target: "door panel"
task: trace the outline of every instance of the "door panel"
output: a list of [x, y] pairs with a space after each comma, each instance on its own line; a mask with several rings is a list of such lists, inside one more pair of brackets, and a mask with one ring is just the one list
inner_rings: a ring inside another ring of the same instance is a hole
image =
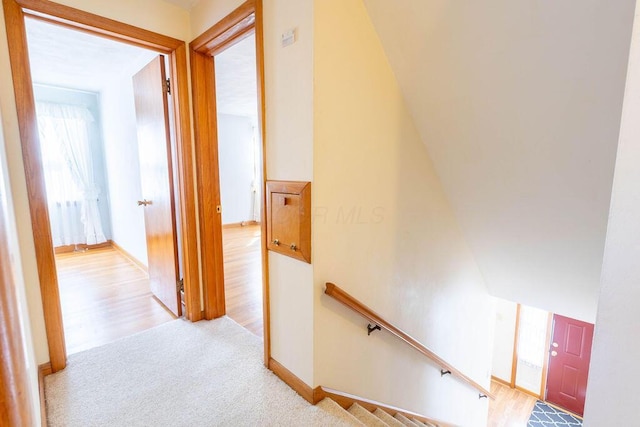
[[161, 54], [138, 72], [133, 78], [141, 179], [143, 200], [138, 202], [144, 211], [148, 258], [148, 266], [151, 291], [167, 308], [177, 316], [181, 316], [181, 305], [179, 301], [179, 292], [176, 285], [178, 278], [178, 261], [174, 207], [170, 135], [164, 58]]
[[553, 326], [552, 344], [549, 353], [549, 364], [547, 380], [546, 400], [577, 414], [582, 415], [584, 410], [588, 374], [594, 328], [593, 324], [583, 322], [562, 316], [554, 315]]

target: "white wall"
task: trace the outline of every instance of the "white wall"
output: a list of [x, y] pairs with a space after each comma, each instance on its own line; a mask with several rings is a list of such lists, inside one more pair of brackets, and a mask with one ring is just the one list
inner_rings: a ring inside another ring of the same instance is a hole
[[[313, 131], [313, 0], [264, 0], [264, 17], [266, 109], [266, 177], [273, 180], [313, 181], [314, 136]], [[313, 385], [314, 328], [313, 319], [314, 302], [313, 291], [313, 266], [276, 253], [269, 252], [271, 320], [271, 347], [272, 357], [280, 362], [309, 385]], [[285, 48], [280, 47], [281, 34], [292, 28], [296, 28], [297, 42]], [[315, 189], [312, 182], [312, 196]]]
[[[254, 132], [255, 128], [251, 118], [225, 114], [218, 114], [218, 148], [222, 211], [222, 224], [228, 224], [254, 220], [255, 217], [259, 221], [259, 210], [254, 216], [254, 187], [255, 153], [258, 141]], [[261, 177], [257, 176], [255, 186], [261, 187]]]
[[[47, 342], [42, 311], [42, 301], [40, 293], [28, 202], [13, 88], [11, 77], [4, 17], [3, 11], [0, 15], [0, 69], [7, 71], [0, 74], [0, 107], [3, 112], [2, 122], [4, 126], [10, 186], [14, 201], [21, 257], [31, 324], [36, 354], [37, 363], [41, 364], [49, 361]], [[159, 0], [143, 0], [132, 2], [128, 0], [115, 0], [107, 2], [99, 0], [60, 0], [61, 3], [123, 22], [184, 40], [189, 40], [190, 33], [189, 12], [169, 3]]]
[[595, 316], [619, 126], [633, 10], [635, 0], [605, 1], [566, 0], [561, 2], [515, 1], [452, 2], [447, 0], [364, 0], [400, 85], [411, 114], [426, 146], [464, 233], [493, 295], [593, 323]]
[[135, 109], [133, 93], [132, 74], [124, 71], [120, 76], [116, 76], [103, 87], [100, 97], [103, 120], [103, 129], [107, 178], [108, 178], [111, 215], [112, 240], [146, 266], [148, 262], [144, 216], [144, 210], [136, 204], [138, 200], [142, 200], [142, 196]]
[[511, 382], [511, 377], [513, 362], [513, 357], [517, 308], [517, 303], [509, 301], [499, 298], [495, 298], [496, 308], [492, 369], [492, 375], [507, 382]]
[[12, 272], [14, 282], [18, 292], [16, 296], [18, 313], [22, 337], [25, 346], [22, 353], [25, 358], [25, 363], [30, 385], [28, 390], [20, 390], [27, 395], [31, 403], [31, 411], [35, 427], [40, 425], [40, 399], [38, 381], [38, 367], [36, 360], [33, 340], [29, 318], [29, 308], [26, 293], [15, 223], [15, 216], [11, 193], [8, 186], [7, 157], [5, 150], [5, 140], [2, 123], [0, 119], [0, 211], [1, 209], [0, 220], [5, 222], [1, 225], [7, 232], [7, 241], [0, 243], [5, 245], [12, 264], [8, 266], [3, 265], [2, 269], [8, 269]]
[[640, 10], [636, 9], [635, 19], [620, 138], [618, 150], [600, 293], [587, 392], [584, 420], [585, 427], [597, 427], [607, 425], [636, 425], [638, 421], [638, 408], [640, 404], [640, 395], [637, 391], [638, 378], [640, 374], [640, 343], [637, 338], [640, 333], [640, 323], [637, 316], [640, 311], [640, 188], [640, 119], [640, 30]]
[[482, 385], [489, 387], [494, 324], [494, 304], [445, 196], [426, 149], [415, 127], [387, 58], [361, 0], [321, 0], [314, 3], [314, 199], [313, 248], [315, 295], [314, 384], [326, 386], [412, 410], [459, 425], [472, 426], [486, 425], [487, 401], [478, 399], [477, 391], [453, 377], [441, 378], [440, 367], [428, 362], [422, 355], [385, 332], [366, 336], [366, 321], [323, 294], [325, 282], [333, 282], [397, 325]]

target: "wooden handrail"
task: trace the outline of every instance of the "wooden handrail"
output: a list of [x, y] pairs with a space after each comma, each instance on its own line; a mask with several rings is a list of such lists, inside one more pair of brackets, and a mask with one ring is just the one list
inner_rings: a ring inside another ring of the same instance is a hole
[[479, 391], [481, 396], [483, 395], [495, 400], [495, 396], [483, 387], [438, 356], [410, 335], [383, 319], [381, 316], [340, 288], [332, 283], [326, 283], [325, 294], [335, 299], [360, 314], [374, 324], [379, 326], [397, 337], [430, 359], [442, 368], [443, 371], [449, 371], [451, 375], [459, 378]]

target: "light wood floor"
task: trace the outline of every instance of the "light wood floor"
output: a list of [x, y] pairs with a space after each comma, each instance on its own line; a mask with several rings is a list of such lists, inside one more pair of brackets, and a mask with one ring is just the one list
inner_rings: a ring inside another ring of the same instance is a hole
[[249, 225], [242, 227], [233, 227], [223, 228], [225, 295], [227, 315], [229, 317], [259, 337], [263, 338], [262, 289], [261, 241], [261, 230], [259, 225]]
[[150, 290], [147, 274], [119, 252], [110, 247], [75, 253], [74, 252], [56, 255], [60, 294], [67, 351], [70, 354], [109, 343], [116, 340], [148, 329], [176, 318], [154, 298]]
[[491, 381], [491, 393], [496, 396], [496, 400], [490, 400], [489, 405], [488, 427], [526, 427], [529, 417], [537, 399], [527, 394], [506, 386], [495, 381]]
[[[176, 318], [156, 300], [150, 290], [147, 274], [119, 252], [110, 247], [90, 250], [83, 252], [70, 252], [56, 255], [59, 285], [67, 352], [71, 354], [102, 345], [145, 330]], [[224, 228], [223, 233], [225, 265], [225, 284], [227, 315], [241, 325], [259, 337], [263, 336], [261, 247], [260, 238], [260, 226], [250, 225], [243, 227]]]

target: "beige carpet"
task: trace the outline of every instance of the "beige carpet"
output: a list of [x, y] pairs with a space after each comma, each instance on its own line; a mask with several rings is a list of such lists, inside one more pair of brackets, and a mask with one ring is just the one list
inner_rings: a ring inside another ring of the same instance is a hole
[[48, 420], [50, 426], [268, 426], [301, 426], [310, 425], [331, 426], [354, 425], [330, 405], [311, 406], [262, 365], [262, 341], [229, 319], [224, 317], [213, 321], [192, 323], [181, 320], [176, 320], [119, 341], [70, 356], [66, 369], [45, 378]]

